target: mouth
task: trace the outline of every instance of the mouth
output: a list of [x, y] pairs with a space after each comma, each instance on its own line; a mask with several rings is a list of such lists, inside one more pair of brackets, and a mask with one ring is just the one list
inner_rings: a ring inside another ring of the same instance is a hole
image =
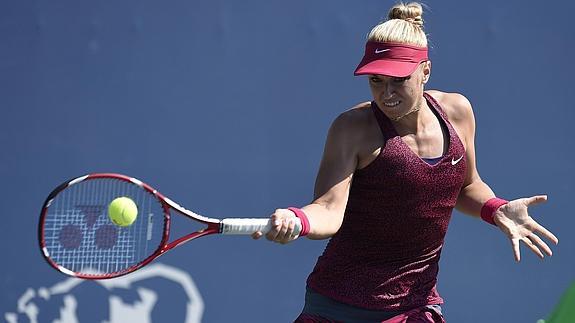
[[401, 101], [392, 101], [388, 102], [383, 102], [383, 105], [387, 107], [391, 108], [395, 107], [401, 103]]

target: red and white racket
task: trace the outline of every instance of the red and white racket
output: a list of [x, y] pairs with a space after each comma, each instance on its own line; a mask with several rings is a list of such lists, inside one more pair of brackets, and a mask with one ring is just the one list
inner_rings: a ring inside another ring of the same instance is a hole
[[[212, 234], [249, 235], [257, 231], [266, 233], [272, 228], [268, 218], [230, 218], [221, 220], [200, 215], [186, 209], [167, 198], [150, 186], [137, 179], [119, 174], [101, 173], [87, 175], [65, 182], [51, 192], [43, 205], [39, 226], [39, 240], [42, 253], [49, 264], [62, 273], [75, 277], [87, 279], [103, 279], [116, 277], [130, 273], [146, 265], [169, 250], [193, 239]], [[138, 209], [138, 215], [134, 223], [125, 227], [115, 225], [108, 216], [108, 205], [117, 197], [127, 197], [134, 201]], [[170, 210], [207, 225], [204, 229], [188, 234], [169, 242], [171, 218]], [[299, 234], [301, 227], [299, 219], [295, 218], [296, 222], [295, 234]]]

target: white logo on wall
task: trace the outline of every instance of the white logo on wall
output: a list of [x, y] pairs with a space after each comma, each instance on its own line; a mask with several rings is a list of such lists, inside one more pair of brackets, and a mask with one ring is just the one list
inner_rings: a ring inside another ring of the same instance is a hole
[[88, 281], [75, 278], [68, 278], [48, 288], [42, 287], [36, 290], [29, 288], [18, 300], [16, 312], [5, 313], [4, 317], [8, 323], [20, 323], [24, 322], [37, 323], [47, 322], [60, 323], [79, 323], [88, 322], [121, 323], [175, 322], [196, 323], [201, 322], [204, 306], [203, 300], [190, 275], [184, 271], [160, 263], [156, 263], [145, 267], [131, 274], [117, 278], [108, 280]]

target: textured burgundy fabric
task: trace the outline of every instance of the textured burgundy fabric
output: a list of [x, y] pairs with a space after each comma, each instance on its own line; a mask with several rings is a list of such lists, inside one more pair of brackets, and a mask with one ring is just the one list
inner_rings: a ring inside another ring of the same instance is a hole
[[445, 323], [443, 316], [432, 309], [424, 307], [420, 307], [394, 317], [381, 322], [384, 323]]
[[440, 106], [431, 96], [425, 93], [425, 98], [449, 136], [449, 147], [442, 159], [436, 165], [429, 165], [413, 152], [403, 141], [385, 114], [372, 102], [372, 108], [382, 131], [385, 142], [379, 155], [372, 163], [354, 173], [349, 198], [341, 228], [331, 239], [308, 279], [308, 286], [318, 293], [342, 303], [367, 309], [397, 311], [408, 310], [430, 304], [440, 304], [444, 302], [436, 290], [436, 281], [441, 250], [451, 214], [464, 181], [466, 169], [466, 161], [464, 147]]
[[[381, 323], [445, 323], [443, 316], [439, 313], [432, 309], [424, 307], [420, 307], [393, 317], [384, 321], [381, 321]], [[299, 315], [293, 323], [342, 323], [344, 322], [328, 319], [320, 316], [307, 314], [304, 313]]]
[[307, 314], [300, 314], [293, 323], [343, 323], [343, 322], [331, 320], [320, 316]]

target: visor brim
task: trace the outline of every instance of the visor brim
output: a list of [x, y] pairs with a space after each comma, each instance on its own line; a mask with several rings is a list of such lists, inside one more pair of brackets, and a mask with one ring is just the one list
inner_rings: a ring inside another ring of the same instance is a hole
[[360, 64], [353, 74], [357, 76], [362, 75], [381, 75], [395, 77], [406, 77], [412, 74], [416, 70], [420, 63], [410, 62], [400, 62], [393, 60], [375, 60], [365, 64]]

